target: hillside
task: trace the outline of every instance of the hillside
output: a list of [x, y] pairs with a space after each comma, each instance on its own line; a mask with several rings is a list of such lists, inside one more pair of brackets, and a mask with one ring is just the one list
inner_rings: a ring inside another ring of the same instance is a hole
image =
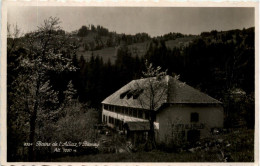
[[[78, 50], [77, 55], [79, 59], [81, 55], [82, 56], [83, 56], [85, 60], [89, 60], [92, 54], [95, 56], [99, 56], [102, 57], [103, 61], [106, 62], [110, 59], [111, 63], [114, 63], [116, 59], [116, 57], [117, 51], [120, 46], [116, 46], [114, 47], [107, 47], [99, 50], [89, 51], [85, 51], [81, 49]], [[143, 56], [146, 52], [148, 48], [150, 41], [145, 41], [147, 42], [137, 43], [133, 43], [135, 44], [128, 45], [128, 47], [131, 51], [132, 55], [134, 55]]]
[[196, 36], [184, 36], [186, 37], [177, 38], [174, 40], [169, 40], [165, 42], [167, 48], [172, 49], [176, 47], [178, 48], [182, 47], [187, 46], [195, 39], [198, 37]]
[[88, 26], [83, 26], [77, 31], [71, 33], [72, 37], [74, 41], [79, 47], [77, 52], [77, 56], [79, 59], [82, 55], [86, 61], [90, 59], [91, 55], [102, 57], [103, 61], [106, 62], [110, 59], [111, 63], [115, 63], [118, 48], [122, 46], [122, 45], [126, 45], [130, 51], [132, 56], [136, 56], [143, 57], [146, 53], [152, 40], [165, 40], [167, 48], [172, 49], [175, 47], [179, 47], [188, 46], [191, 42], [197, 36], [189, 35], [184, 35], [180, 33], [169, 33], [162, 36], [155, 37], [151, 37], [146, 33], [138, 33], [134, 35], [124, 34], [119, 34], [115, 32], [111, 32], [106, 28], [98, 25], [96, 28], [93, 24]]
[[[116, 59], [116, 57], [117, 51], [120, 46], [116, 46], [112, 47], [107, 47], [97, 50], [89, 51], [85, 51], [83, 47], [78, 48], [77, 57], [80, 58], [80, 56], [83, 56], [85, 60], [89, 60], [92, 54], [96, 57], [97, 56], [103, 57], [102, 58], [104, 62], [107, 62], [109, 58], [112, 64], [113, 63], [114, 63]], [[148, 41], [136, 43], [128, 45], [127, 45], [133, 56], [136, 56], [143, 57], [146, 53], [148, 49], [151, 42], [151, 40], [146, 40]], [[173, 40], [169, 40], [165, 42], [167, 48], [172, 49], [176, 47], [179, 48], [185, 46], [187, 46], [197, 37], [193, 36], [186, 36], [184, 37], [178, 38]], [[89, 38], [84, 38], [83, 41], [88, 41], [92, 40], [88, 37]]]

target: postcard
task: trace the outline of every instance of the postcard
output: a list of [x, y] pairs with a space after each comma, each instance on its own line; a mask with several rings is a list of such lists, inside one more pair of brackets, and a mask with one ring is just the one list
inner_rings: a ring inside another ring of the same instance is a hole
[[259, 37], [258, 2], [241, 2], [237, 3], [215, 2], [202, 3], [188, 2], [134, 2], [62, 1], [57, 2], [41, 1], [4, 1], [2, 5], [1, 94], [1, 164], [6, 165], [154, 165], [252, 165], [258, 164], [259, 116]]

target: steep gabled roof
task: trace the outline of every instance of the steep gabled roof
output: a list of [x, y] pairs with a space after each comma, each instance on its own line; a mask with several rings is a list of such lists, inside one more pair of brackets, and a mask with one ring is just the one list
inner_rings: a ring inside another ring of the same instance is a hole
[[194, 88], [178, 80], [171, 77], [169, 77], [168, 91], [169, 95], [168, 96], [168, 103], [173, 103], [184, 104], [188, 103], [193, 104], [221, 104], [221, 102]]
[[[163, 78], [158, 80], [156, 77], [134, 80], [130, 82], [108, 97], [103, 101], [102, 100], [102, 104], [106, 104], [136, 108], [145, 109], [149, 110], [151, 102], [150, 98], [152, 93], [154, 96], [154, 109], [157, 110], [165, 103], [178, 104], [222, 104], [219, 101], [207, 95], [176, 79], [170, 76], [166, 76]], [[155, 89], [151, 93], [151, 85]]]

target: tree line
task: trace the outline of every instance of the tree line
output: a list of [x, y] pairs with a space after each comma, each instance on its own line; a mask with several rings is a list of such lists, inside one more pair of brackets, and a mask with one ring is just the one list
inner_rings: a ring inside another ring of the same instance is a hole
[[92, 25], [87, 26], [83, 25], [79, 30], [77, 30], [72, 33], [75, 38], [79, 38], [79, 45], [84, 48], [85, 51], [90, 51], [99, 50], [108, 47], [113, 47], [118, 46], [122, 44], [128, 44], [126, 45], [148, 41], [152, 38], [146, 33], [138, 33], [134, 35], [129, 35], [124, 33], [120, 34], [118, 34], [115, 32], [111, 32], [106, 28], [102, 27], [104, 26], [98, 25], [97, 26], [90, 24]]

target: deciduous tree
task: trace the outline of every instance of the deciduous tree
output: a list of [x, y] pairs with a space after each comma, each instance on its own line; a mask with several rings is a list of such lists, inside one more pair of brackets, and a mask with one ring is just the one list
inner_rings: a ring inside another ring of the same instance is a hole
[[150, 63], [146, 60], [145, 65], [145, 71], [143, 71], [143, 77], [144, 77], [146, 81], [142, 82], [142, 85], [136, 81], [135, 88], [137, 88], [137, 91], [143, 91], [144, 94], [143, 97], [139, 97], [137, 98], [140, 104], [143, 108], [143, 109], [147, 109], [148, 107], [148, 117], [150, 129], [149, 128], [147, 143], [146, 141], [146, 146], [147, 150], [150, 150], [156, 148], [155, 131], [154, 123], [156, 119], [156, 111], [160, 106], [160, 105], [165, 99], [165, 95], [167, 95], [167, 84], [166, 77], [167, 69], [166, 71], [162, 71], [160, 66], [156, 67], [155, 67]]
[[58, 92], [52, 87], [50, 79], [50, 73], [59, 74], [66, 72], [71, 72], [77, 70], [72, 64], [71, 56], [75, 53], [75, 47], [68, 41], [69, 37], [60, 31], [61, 29], [59, 25], [60, 22], [58, 18], [53, 18], [51, 17], [43, 22], [45, 23], [39, 27], [37, 31], [25, 35], [23, 44], [21, 43], [22, 47], [26, 50], [25, 56], [21, 57], [19, 67], [19, 73], [16, 79], [12, 84], [15, 90], [14, 94], [10, 98], [13, 102], [8, 111], [19, 110], [24, 114], [20, 114], [20, 118], [24, 118], [24, 125], [28, 123], [29, 129], [29, 136], [27, 136], [28, 141], [34, 145], [29, 147], [29, 160], [32, 161], [35, 159], [34, 154], [35, 140], [35, 136], [37, 123], [40, 123], [44, 124], [51, 121], [56, 121], [61, 113], [61, 109], [62, 104], [58, 97]]

